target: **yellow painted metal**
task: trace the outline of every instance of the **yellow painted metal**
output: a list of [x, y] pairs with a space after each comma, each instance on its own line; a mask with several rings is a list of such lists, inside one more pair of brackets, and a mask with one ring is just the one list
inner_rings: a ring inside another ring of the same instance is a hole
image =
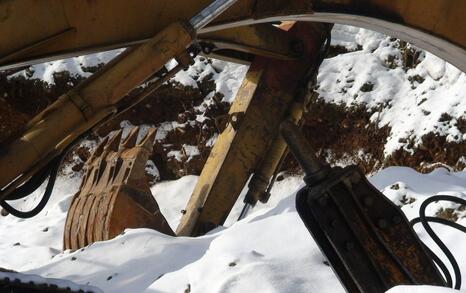
[[[164, 29], [152, 39], [136, 48], [122, 54], [85, 82], [61, 97], [53, 104], [41, 113], [30, 122], [20, 137], [7, 146], [3, 148], [0, 157], [0, 186], [4, 187], [19, 176], [38, 164], [44, 164], [50, 158], [50, 154], [60, 152], [72, 141], [87, 130], [109, 115], [116, 103], [120, 100], [131, 90], [143, 82], [166, 64], [172, 58], [185, 53], [186, 48], [192, 41], [193, 36], [191, 31], [181, 23], [177, 22]], [[6, 196], [3, 192], [2, 197]]]
[[[248, 145], [243, 145], [247, 152], [237, 157], [238, 154], [231, 151], [234, 147], [232, 145], [236, 138], [237, 132], [232, 123], [228, 123], [227, 127], [219, 136], [208, 158], [185, 210], [186, 212], [183, 216], [179, 226], [176, 232], [178, 236], [190, 236], [196, 225], [206, 200], [212, 192], [213, 185], [219, 176], [228, 176], [230, 180], [227, 186], [222, 186], [230, 197], [233, 197], [240, 192], [244, 185], [244, 181], [249, 176], [250, 168], [246, 165], [242, 169], [241, 162], [247, 160], [247, 164], [251, 166], [251, 154], [254, 150], [255, 145], [251, 145], [251, 140]], [[249, 70], [230, 109], [230, 115], [234, 113], [244, 113], [249, 109], [257, 87], [260, 81], [263, 71], [261, 67], [255, 70]], [[223, 163], [227, 160], [227, 156], [230, 156], [229, 160], [236, 161], [240, 166], [229, 166]], [[239, 152], [239, 144], [236, 144], [236, 151]], [[231, 170], [225, 170], [225, 167], [232, 167]], [[263, 133], [259, 132], [254, 134], [260, 135]], [[250, 131], [249, 136], [252, 136]]]
[[[0, 0], [0, 68], [4, 69], [45, 60], [127, 46], [140, 45], [122, 54], [83, 84], [66, 94], [30, 122], [18, 139], [3, 147], [0, 153], [0, 189], [15, 181], [8, 190], [21, 183], [50, 160], [81, 134], [109, 115], [122, 97], [154, 73], [172, 58], [185, 53], [186, 47], [192, 43], [194, 35], [177, 20], [188, 19], [209, 4], [212, 0], [195, 0], [186, 5], [186, 0], [92, 0], [86, 1], [64, 0]], [[466, 17], [466, 0], [241, 0], [199, 33], [199, 41], [218, 46], [216, 55], [229, 51], [239, 51], [270, 57], [291, 60], [296, 56], [292, 46], [294, 39], [286, 36], [271, 25], [257, 25], [257, 23], [290, 19], [308, 21], [341, 22], [365, 26], [403, 37], [444, 57], [466, 71]], [[220, 196], [221, 190], [230, 189], [235, 195], [262, 159], [267, 150], [280, 152], [269, 148], [275, 132], [267, 128], [277, 121], [262, 116], [265, 108], [275, 119], [283, 116], [293, 97], [290, 92], [275, 101], [270, 93], [279, 92], [280, 88], [273, 88], [260, 104], [255, 104], [252, 97], [263, 76], [262, 68], [253, 66], [240, 91], [240, 97], [232, 107], [232, 117], [240, 120], [231, 122], [215, 146], [179, 229], [181, 236], [201, 232], [208, 226], [221, 224], [236, 197]], [[220, 173], [230, 177], [219, 183], [213, 181]], [[0, 200], [9, 192], [2, 191]], [[242, 130], [248, 124], [248, 130]]]
[[[186, 6], [186, 0], [98, 0], [86, 1], [64, 0], [9, 0], [0, 2], [0, 59], [59, 33], [72, 28], [75, 33], [64, 36], [58, 41], [47, 44], [14, 59], [0, 65], [18, 65], [59, 58], [132, 45], [143, 42], [174, 21], [189, 18], [211, 2], [210, 0], [201, 0], [191, 1]], [[340, 22], [363, 26], [396, 36], [404, 37], [425, 49], [431, 49], [443, 57], [452, 52], [444, 46], [455, 45], [463, 54], [466, 49], [466, 19], [463, 14], [466, 9], [466, 0], [368, 0], [362, 1], [348, 0], [240, 0], [215, 22], [201, 32], [199, 37], [202, 41], [204, 32], [265, 21], [295, 19], [331, 22]], [[424, 32], [439, 39], [427, 39], [410, 32], [414, 30]], [[466, 71], [466, 60], [456, 65]], [[387, 21], [382, 26], [377, 20]], [[452, 64], [460, 61], [451, 59]], [[442, 39], [447, 43], [438, 43]], [[451, 58], [462, 58], [457, 55]], [[433, 45], [427, 48], [425, 44]]]
[[[0, 1], [0, 40], [8, 40], [8, 42], [0, 42], [0, 59], [13, 53], [31, 46], [67, 29], [73, 28], [76, 32], [62, 37], [59, 42], [51, 42], [34, 50], [28, 50], [26, 54], [19, 56], [1, 65], [16, 63], [18, 65], [26, 64], [33, 60], [37, 62], [49, 60], [51, 56], [60, 57], [70, 56], [128, 46], [144, 42], [170, 24], [181, 19], [189, 19], [207, 5], [211, 3], [211, 0], [203, 0], [191, 1], [187, 6], [185, 0], [101, 0], [85, 1], [63, 0], [16, 0], [12, 1]], [[229, 9], [229, 17], [237, 18], [247, 12], [250, 16], [255, 0], [240, 0], [235, 6]], [[255, 44], [246, 44], [246, 48]], [[273, 48], [273, 44], [268, 45]]]
[[[281, 135], [276, 135], [271, 145], [264, 156], [253, 176], [252, 176], [248, 185], [248, 193], [246, 194], [246, 198], [249, 204], [255, 205], [259, 201], [264, 203], [268, 201], [270, 195], [266, 193], [274, 173], [277, 172], [281, 161], [283, 160], [287, 153], [287, 145]], [[290, 121], [294, 124], [300, 123], [304, 110], [304, 99], [298, 96], [292, 103], [286, 119]]]
[[206, 163], [177, 230], [177, 235], [188, 236], [201, 235], [224, 222], [251, 174], [259, 167], [272, 143], [277, 136], [280, 122], [286, 119], [296, 94], [308, 84], [305, 79], [310, 68], [316, 60], [318, 52], [327, 34], [329, 27], [321, 24], [312, 24], [298, 23], [287, 33], [300, 39], [303, 43], [303, 56], [300, 60], [286, 61], [257, 57], [252, 64], [230, 110], [230, 121], [225, 129], [218, 138]]

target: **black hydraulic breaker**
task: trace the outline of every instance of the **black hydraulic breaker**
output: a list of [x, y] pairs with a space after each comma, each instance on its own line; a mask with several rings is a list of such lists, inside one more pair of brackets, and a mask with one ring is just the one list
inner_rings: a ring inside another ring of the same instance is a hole
[[348, 292], [380, 293], [398, 285], [422, 284], [444, 286], [444, 281], [441, 275], [402, 211], [373, 186], [369, 182], [358, 167], [334, 168], [322, 163], [316, 158], [315, 153], [297, 127], [292, 122], [282, 122], [281, 132], [291, 151], [304, 170], [306, 186], [298, 192], [296, 200], [297, 211], [344, 286]]

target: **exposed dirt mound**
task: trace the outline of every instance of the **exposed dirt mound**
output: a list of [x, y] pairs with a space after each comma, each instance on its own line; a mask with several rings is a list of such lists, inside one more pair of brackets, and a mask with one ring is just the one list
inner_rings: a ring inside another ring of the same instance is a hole
[[50, 85], [43, 81], [36, 79], [28, 79], [21, 76], [12, 78], [8, 78], [8, 72], [0, 72], [0, 143], [15, 136], [24, 126], [29, 120], [44, 109], [54, 101], [61, 95], [79, 83], [83, 79], [79, 77], [72, 77], [69, 73], [65, 72], [54, 75], [55, 85]]
[[370, 121], [371, 113], [361, 106], [356, 106], [349, 108], [339, 105], [327, 103], [321, 99], [318, 98], [310, 102], [309, 109], [305, 116], [305, 124], [303, 128], [304, 133], [314, 147], [319, 153], [321, 159], [326, 161], [333, 165], [341, 165], [356, 164], [360, 166], [366, 173], [370, 173], [382, 167], [382, 163], [384, 159], [384, 147], [389, 131], [388, 126], [380, 129]]
[[[425, 173], [430, 172], [442, 163], [452, 167], [453, 170], [462, 170], [466, 168], [466, 161], [461, 159], [466, 153], [466, 144], [462, 143], [448, 142], [446, 137], [440, 136], [431, 133], [422, 137], [422, 142], [415, 152], [410, 152], [403, 149], [395, 152], [385, 160], [385, 165], [390, 166], [407, 166], [418, 170]], [[465, 120], [461, 120], [461, 123], [465, 123]], [[466, 129], [462, 131], [466, 134]]]
[[[190, 174], [199, 174], [209, 154], [217, 134], [222, 130], [222, 119], [229, 110], [230, 104], [222, 101], [222, 94], [215, 91], [215, 82], [210, 74], [196, 80], [197, 87], [183, 85], [174, 81], [167, 83], [145, 101], [115, 120], [105, 125], [97, 132], [101, 138], [126, 123], [137, 125], [150, 124], [165, 130], [157, 140], [151, 160], [156, 164], [161, 180], [173, 179]], [[387, 157], [384, 148], [391, 131], [389, 126], [379, 128], [371, 118], [376, 111], [361, 104], [349, 105], [330, 103], [318, 97], [310, 101], [309, 110], [305, 116], [304, 133], [318, 152], [320, 158], [334, 165], [358, 164], [366, 173], [372, 173], [384, 167], [396, 165], [408, 166], [422, 172], [430, 172], [438, 163], [450, 166], [455, 170], [463, 170], [466, 166], [466, 162], [463, 157], [466, 152], [466, 143], [448, 142], [447, 137], [432, 133], [425, 135], [420, 144], [406, 142], [407, 147], [396, 151]], [[27, 78], [29, 70], [25, 70], [26, 76], [22, 75], [12, 77], [10, 73], [0, 73], [0, 143], [14, 137], [31, 118], [44, 109], [64, 93], [84, 79], [66, 72], [61, 72], [53, 74], [54, 84], [49, 84], [40, 80]], [[72, 163], [71, 169], [75, 172], [80, 171], [89, 154], [89, 145], [82, 145], [66, 160]], [[399, 49], [403, 58], [402, 68], [414, 68], [419, 62], [419, 52], [400, 44]], [[456, 121], [447, 115], [443, 115], [446, 124], [454, 121], [461, 134], [466, 134], [466, 119]], [[351, 51], [343, 46], [333, 46], [329, 57], [361, 50], [360, 46]], [[283, 169], [295, 172], [300, 169], [289, 155]], [[360, 89], [361, 93], [374, 91], [374, 84], [366, 83]], [[124, 100], [129, 100], [141, 90], [137, 89]], [[210, 64], [209, 60], [203, 59], [204, 64]], [[392, 62], [394, 67], [402, 65]]]
[[[327, 103], [321, 99], [315, 99], [310, 104], [309, 111], [305, 116], [304, 134], [319, 153], [321, 159], [326, 161], [333, 165], [357, 164], [367, 173], [373, 173], [383, 168], [391, 166], [407, 166], [424, 173], [430, 172], [435, 168], [443, 164], [449, 166], [454, 170], [462, 170], [466, 168], [466, 163], [462, 158], [466, 152], [466, 143], [448, 142], [446, 137], [430, 133], [422, 137], [422, 142], [418, 147], [408, 143], [408, 150], [402, 148], [385, 158], [384, 147], [390, 132], [389, 126], [380, 128], [370, 120], [373, 112], [363, 106], [346, 107], [342, 105]], [[457, 124], [462, 133], [466, 133], [466, 120], [460, 119]], [[292, 169], [296, 166], [291, 157], [288, 166]]]

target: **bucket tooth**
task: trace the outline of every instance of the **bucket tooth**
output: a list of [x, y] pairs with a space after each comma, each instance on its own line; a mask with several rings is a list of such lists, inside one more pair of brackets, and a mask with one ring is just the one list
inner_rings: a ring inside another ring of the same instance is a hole
[[151, 193], [149, 184], [145, 174], [145, 166], [152, 150], [156, 132], [156, 128], [151, 128], [137, 144], [140, 128], [133, 128], [127, 138], [121, 141], [122, 131], [117, 132], [109, 138], [103, 139], [85, 165], [85, 174], [79, 191], [74, 197], [67, 216], [64, 234], [64, 249], [76, 250], [97, 241], [103, 241], [115, 237], [128, 228], [151, 228], [169, 235], [174, 235], [174, 233], [161, 213], [158, 205]]
[[145, 149], [150, 152], [152, 149], [153, 145], [156, 135], [156, 130], [155, 128], [151, 128], [141, 140], [138, 145], [139, 146]]
[[108, 153], [113, 152], [117, 152], [119, 149], [120, 143], [122, 136], [122, 130], [118, 130], [110, 139], [106, 145], [104, 151], [104, 152]]
[[133, 147], [137, 145], [136, 144], [139, 132], [139, 127], [140, 126], [136, 127], [131, 130], [126, 138], [122, 144], [122, 148], [124, 149], [128, 149]]
[[88, 163], [92, 163], [93, 162], [100, 157], [103, 151], [105, 146], [108, 142], [109, 140], [109, 136], [106, 136], [102, 142], [100, 143], [99, 144], [92, 154], [88, 160]]

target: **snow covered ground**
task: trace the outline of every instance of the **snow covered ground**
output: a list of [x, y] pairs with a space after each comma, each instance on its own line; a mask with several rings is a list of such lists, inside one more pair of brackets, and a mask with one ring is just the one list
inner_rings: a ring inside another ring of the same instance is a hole
[[[49, 205], [36, 219], [25, 221], [8, 216], [0, 220], [0, 234], [5, 235], [0, 242], [0, 266], [49, 278], [65, 278], [77, 283], [97, 286], [105, 292], [289, 292], [345, 292], [341, 286], [300, 219], [294, 207], [295, 192], [303, 185], [300, 177], [288, 177], [276, 184], [272, 192], [272, 199], [270, 204], [257, 206], [247, 218], [226, 228], [217, 229], [205, 236], [196, 238], [177, 238], [166, 236], [155, 231], [142, 229], [130, 230], [110, 241], [95, 244], [74, 253], [61, 252], [63, 228], [67, 210], [72, 196], [78, 186], [78, 178], [60, 178]], [[370, 181], [397, 204], [403, 196], [415, 200], [411, 204], [403, 205], [403, 209], [410, 219], [417, 215], [418, 207], [424, 199], [433, 194], [452, 194], [466, 199], [466, 172], [452, 173], [445, 169], [438, 169], [430, 174], [420, 174], [408, 168], [397, 167], [384, 170], [372, 177]], [[152, 190], [171, 226], [175, 228], [181, 218], [181, 213], [197, 180], [197, 176], [187, 176], [176, 181], [162, 182], [155, 185]], [[434, 226], [456, 256], [466, 279], [466, 253], [464, 246], [466, 235], [444, 227]], [[16, 205], [22, 208], [31, 207], [33, 199], [29, 199]], [[440, 202], [428, 211], [431, 215], [445, 206]], [[414, 292], [412, 287], [406, 289], [400, 288], [389, 292]], [[241, 205], [236, 205], [232, 214], [238, 215]], [[430, 243], [428, 237], [420, 231], [421, 238]], [[466, 218], [460, 218], [459, 223], [466, 224]], [[445, 292], [437, 289], [431, 292]], [[425, 288], [417, 288], [424, 293]], [[432, 245], [435, 252], [439, 251]]]
[[450, 64], [427, 52], [423, 52], [413, 46], [407, 46], [420, 51], [418, 65], [414, 68], [403, 68], [403, 55], [398, 42], [385, 35], [364, 29], [346, 26], [336, 25], [332, 33], [332, 43], [353, 50], [359, 45], [361, 49], [350, 53], [340, 55], [325, 61], [320, 68], [318, 79], [320, 96], [329, 102], [350, 106], [364, 105], [375, 112], [370, 119], [381, 127], [388, 125], [392, 128], [385, 148], [385, 154], [389, 155], [398, 149], [403, 148], [409, 151], [420, 143], [422, 136], [431, 132], [447, 137], [447, 142], [462, 142], [466, 140], [466, 133], [462, 133], [458, 126], [458, 119], [466, 119], [466, 74]]

